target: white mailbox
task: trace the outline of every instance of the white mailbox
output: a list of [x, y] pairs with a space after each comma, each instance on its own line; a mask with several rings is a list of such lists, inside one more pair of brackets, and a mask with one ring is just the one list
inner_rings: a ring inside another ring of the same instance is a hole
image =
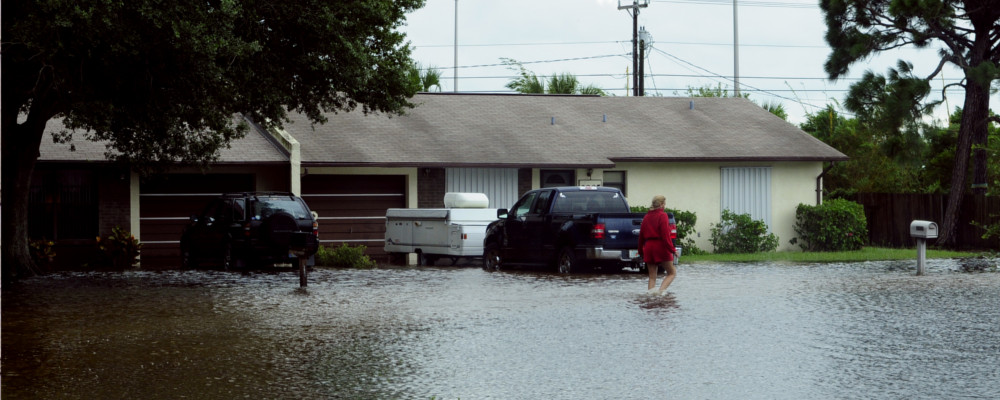
[[933, 239], [938, 237], [938, 227], [936, 223], [931, 221], [915, 220], [911, 222], [910, 230], [911, 237], [927, 239]]

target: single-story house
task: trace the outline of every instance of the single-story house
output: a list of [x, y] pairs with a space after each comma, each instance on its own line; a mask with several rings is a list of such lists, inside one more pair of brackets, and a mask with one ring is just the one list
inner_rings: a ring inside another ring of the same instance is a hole
[[[728, 209], [764, 220], [780, 238], [779, 250], [796, 250], [788, 242], [794, 235], [795, 208], [800, 203], [817, 204], [825, 162], [845, 161], [848, 157], [744, 98], [603, 97], [585, 96], [440, 93], [416, 95], [411, 101], [417, 106], [401, 116], [356, 112], [327, 114], [328, 123], [313, 125], [302, 115], [292, 114], [283, 129], [269, 132], [254, 124], [248, 136], [231, 144], [208, 172], [185, 166], [164, 175], [144, 179], [105, 162], [103, 145], [77, 139], [74, 150], [44, 139], [33, 192], [32, 234], [72, 243], [109, 232], [115, 224], [130, 228], [144, 244], [143, 260], [176, 256], [181, 228], [211, 195], [231, 190], [285, 190], [300, 194], [320, 217], [320, 241], [327, 245], [366, 245], [373, 256], [382, 252], [386, 209], [442, 207], [445, 192], [486, 192], [493, 208], [509, 208], [521, 193], [533, 188], [564, 185], [601, 185], [621, 188], [632, 205], [647, 205], [655, 194], [666, 195], [668, 207], [695, 212], [698, 218], [696, 245], [708, 251], [710, 226], [719, 222], [721, 210]], [[66, 220], [87, 216], [88, 222], [68, 228]], [[60, 130], [58, 121], [52, 121], [49, 129]]]

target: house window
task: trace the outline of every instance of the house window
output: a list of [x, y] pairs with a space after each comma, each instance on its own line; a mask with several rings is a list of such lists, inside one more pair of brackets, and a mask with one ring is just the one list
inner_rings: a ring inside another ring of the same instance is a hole
[[98, 235], [98, 216], [97, 187], [93, 171], [65, 170], [35, 170], [29, 196], [29, 236], [35, 239], [45, 238], [52, 240], [83, 239], [92, 239]]
[[619, 189], [627, 197], [628, 195], [626, 189], [626, 171], [605, 171], [603, 174], [603, 186], [607, 187], [611, 187]]
[[550, 187], [569, 186], [573, 186], [575, 181], [575, 170], [541, 170], [540, 173], [541, 188]]

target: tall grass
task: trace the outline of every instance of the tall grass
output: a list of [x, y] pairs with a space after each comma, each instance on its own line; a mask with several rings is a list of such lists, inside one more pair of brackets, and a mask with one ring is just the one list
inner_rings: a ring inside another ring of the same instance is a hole
[[[680, 263], [701, 261], [712, 262], [754, 262], [777, 261], [802, 262], [849, 262], [899, 260], [916, 259], [917, 254], [916, 249], [905, 249], [870, 247], [865, 247], [860, 250], [835, 252], [774, 252], [743, 254], [715, 254], [693, 255], [682, 255]], [[928, 249], [926, 257], [930, 259], [941, 258], [967, 258], [981, 256], [981, 252], [968, 252]]]

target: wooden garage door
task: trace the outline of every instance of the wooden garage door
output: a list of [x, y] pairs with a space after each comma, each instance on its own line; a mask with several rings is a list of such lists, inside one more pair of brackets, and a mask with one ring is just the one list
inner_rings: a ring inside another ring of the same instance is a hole
[[302, 197], [313, 211], [319, 215], [320, 242], [324, 245], [337, 247], [344, 243], [352, 246], [363, 245], [367, 247], [366, 253], [377, 258], [384, 257], [385, 219], [386, 210], [390, 208], [404, 208], [406, 204], [405, 187], [405, 176], [399, 175], [308, 175], [301, 178]]
[[225, 192], [254, 191], [254, 174], [169, 174], [149, 179], [140, 184], [140, 240], [143, 244], [142, 253], [142, 265], [157, 267], [179, 265], [179, 242], [182, 231], [189, 221], [191, 215], [199, 214], [213, 197]]

